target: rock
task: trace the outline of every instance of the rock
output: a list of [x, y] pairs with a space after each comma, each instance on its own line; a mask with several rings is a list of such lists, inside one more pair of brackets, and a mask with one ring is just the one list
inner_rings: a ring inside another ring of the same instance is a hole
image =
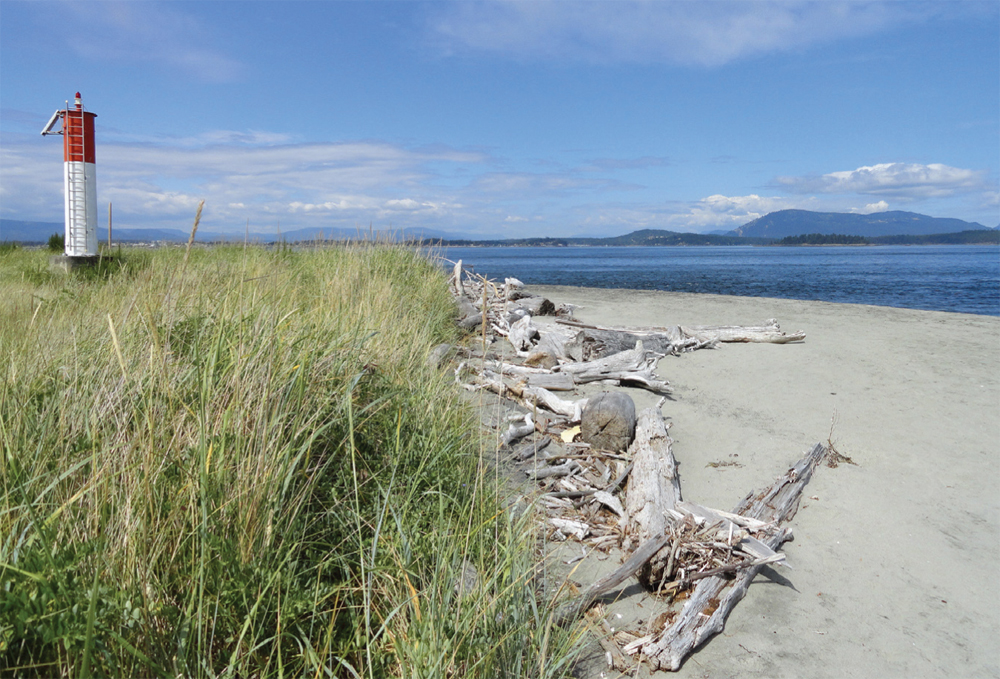
[[476, 313], [461, 319], [458, 323], [459, 327], [468, 330], [473, 330], [482, 326], [483, 318], [482, 313]]
[[429, 353], [427, 360], [428, 365], [436, 369], [440, 369], [453, 353], [453, 345], [446, 343], [442, 343], [435, 346]]
[[529, 353], [528, 357], [524, 360], [524, 365], [531, 367], [545, 368], [550, 370], [558, 365], [558, 360], [550, 353], [536, 348]]
[[455, 594], [461, 599], [473, 594], [478, 590], [480, 583], [480, 577], [476, 568], [467, 560], [463, 560], [460, 568], [460, 572], [455, 582], [454, 587]]
[[635, 406], [631, 397], [623, 392], [602, 392], [590, 398], [582, 413], [581, 426], [581, 435], [584, 441], [597, 449], [615, 452], [626, 451], [635, 434], [636, 418]]
[[460, 297], [456, 299], [456, 305], [458, 309], [459, 318], [465, 318], [480, 312], [480, 310], [468, 299], [464, 297]]

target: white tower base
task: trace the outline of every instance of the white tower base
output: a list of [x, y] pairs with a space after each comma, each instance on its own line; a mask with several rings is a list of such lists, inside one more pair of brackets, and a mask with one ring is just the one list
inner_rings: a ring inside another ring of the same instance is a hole
[[64, 163], [65, 221], [65, 255], [73, 257], [97, 256], [98, 252], [97, 225], [96, 168], [94, 163], [69, 161]]

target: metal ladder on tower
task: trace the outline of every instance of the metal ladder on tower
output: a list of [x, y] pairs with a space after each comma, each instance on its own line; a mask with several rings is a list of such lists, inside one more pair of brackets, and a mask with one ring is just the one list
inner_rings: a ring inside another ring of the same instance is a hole
[[67, 166], [68, 179], [67, 186], [67, 201], [69, 222], [70, 228], [65, 250], [73, 252], [85, 252], [87, 247], [86, 236], [87, 216], [88, 212], [86, 178], [86, 161], [85, 137], [83, 130], [84, 119], [81, 110], [81, 133], [75, 138], [71, 137], [69, 145], [69, 157], [84, 159], [80, 162], [70, 162]]

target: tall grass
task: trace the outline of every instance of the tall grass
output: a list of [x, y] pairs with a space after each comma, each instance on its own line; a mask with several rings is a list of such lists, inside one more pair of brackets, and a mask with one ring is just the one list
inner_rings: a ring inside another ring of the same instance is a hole
[[[484, 472], [476, 420], [446, 378], [425, 365], [430, 346], [454, 339], [453, 308], [440, 272], [414, 253], [391, 245], [299, 250], [238, 247], [147, 252], [125, 249], [105, 275], [55, 275], [44, 269], [44, 253], [16, 250], [0, 253], [0, 488], [0, 671], [25, 676], [548, 677], [566, 674], [575, 638], [551, 625], [551, 611], [535, 592], [531, 529], [502, 511], [492, 477]], [[463, 591], [455, 582], [470, 565], [480, 574], [478, 582]]]

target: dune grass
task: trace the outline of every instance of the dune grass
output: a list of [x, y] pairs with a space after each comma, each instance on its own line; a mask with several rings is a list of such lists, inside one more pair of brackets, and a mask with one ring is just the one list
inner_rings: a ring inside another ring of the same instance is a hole
[[[297, 250], [244, 246], [124, 251], [93, 273], [50, 274], [44, 252], [10, 249], [0, 252], [0, 673], [20, 676], [251, 677], [551, 677], [567, 675], [576, 638], [551, 624], [551, 609], [535, 590], [531, 526], [504, 513], [495, 477], [485, 469], [476, 416], [443, 375], [425, 365], [430, 347], [454, 339], [453, 307], [440, 271], [418, 255], [401, 247], [360, 245]], [[455, 584], [471, 564], [479, 582], [463, 593]]]

